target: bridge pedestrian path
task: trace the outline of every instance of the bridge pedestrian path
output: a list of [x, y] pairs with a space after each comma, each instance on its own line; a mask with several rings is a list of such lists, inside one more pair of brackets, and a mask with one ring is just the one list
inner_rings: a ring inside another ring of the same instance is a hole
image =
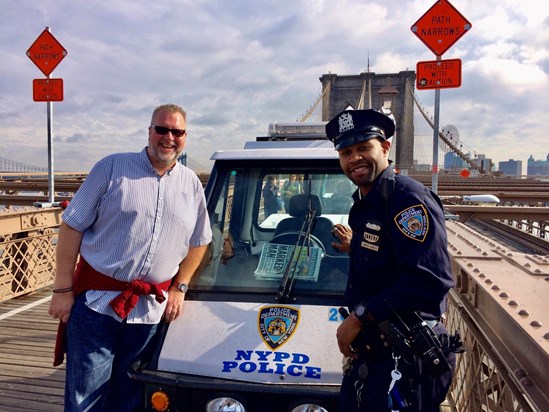
[[43, 411], [52, 412], [63, 411], [63, 401], [65, 370], [64, 365], [53, 368], [53, 353], [58, 322], [49, 316], [48, 309], [51, 296], [51, 288], [46, 288], [34, 293], [0, 303], [0, 411]]
[[[31, 412], [63, 412], [63, 402], [65, 371], [64, 364], [58, 367], [53, 367], [53, 353], [58, 322], [49, 316], [48, 309], [51, 296], [51, 286], [24, 296], [0, 303], [0, 412], [16, 411]], [[450, 412], [450, 408], [446, 402], [441, 408], [441, 412]]]

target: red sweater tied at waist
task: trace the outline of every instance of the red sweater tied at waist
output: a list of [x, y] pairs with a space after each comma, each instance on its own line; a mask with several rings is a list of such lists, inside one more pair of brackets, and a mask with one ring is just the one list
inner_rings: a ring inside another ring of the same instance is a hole
[[[164, 291], [167, 291], [171, 282], [171, 279], [161, 283], [155, 284], [148, 283], [141, 280], [136, 280], [129, 282], [120, 281], [99, 272], [89, 265], [81, 256], [75, 271], [73, 288], [75, 297], [88, 290], [120, 291], [122, 292], [109, 302], [114, 311], [120, 318], [125, 319], [131, 311], [137, 304], [140, 296], [145, 295], [154, 295], [156, 300], [161, 303], [165, 300]], [[67, 339], [66, 323], [60, 321], [57, 334], [53, 365], [57, 366], [62, 364], [66, 353]]]

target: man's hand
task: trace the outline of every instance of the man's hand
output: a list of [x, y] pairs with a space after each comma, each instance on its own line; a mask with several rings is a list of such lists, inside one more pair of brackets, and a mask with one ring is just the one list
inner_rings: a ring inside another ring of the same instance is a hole
[[60, 293], [54, 293], [51, 300], [50, 305], [48, 312], [54, 319], [58, 319], [64, 323], [67, 323], [69, 319], [72, 307], [74, 303], [74, 296], [72, 291], [68, 292]]
[[336, 334], [339, 349], [342, 354], [348, 357], [356, 359], [358, 358], [358, 354], [354, 351], [353, 351], [351, 346], [353, 342], [360, 332], [362, 324], [358, 318], [353, 314], [351, 314], [344, 320], [338, 328]]
[[[180, 263], [178, 272], [172, 280], [172, 282], [189, 284], [193, 275], [199, 267], [209, 248], [209, 244], [195, 247], [189, 247], [187, 255]], [[185, 294], [172, 284], [168, 290], [168, 297], [166, 306], [163, 317], [166, 322], [171, 322], [179, 317], [182, 313], [183, 304], [185, 299]]]
[[339, 251], [348, 253], [352, 250], [350, 246], [352, 235], [352, 231], [349, 227], [339, 224], [333, 225], [332, 233], [336, 236], [340, 243], [334, 242], [332, 244], [333, 247]]
[[168, 292], [168, 297], [166, 307], [164, 313], [164, 320], [169, 323], [175, 320], [181, 315], [184, 301], [185, 299], [185, 294], [175, 287], [171, 285]]
[[227, 236], [224, 240], [222, 251], [221, 263], [225, 265], [227, 264], [229, 260], [233, 258], [235, 254], [231, 238]]

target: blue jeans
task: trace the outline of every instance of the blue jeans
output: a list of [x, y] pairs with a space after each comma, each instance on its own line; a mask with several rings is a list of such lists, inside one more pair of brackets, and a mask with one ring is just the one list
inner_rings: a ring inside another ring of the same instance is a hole
[[129, 324], [125, 321], [120, 322], [110, 316], [100, 314], [88, 308], [85, 304], [85, 295], [76, 298], [67, 327], [66, 385], [65, 390], [65, 411], [131, 411], [136, 409], [142, 401], [143, 395], [142, 384], [129, 378], [128, 370], [134, 360], [147, 346], [156, 332], [157, 324]]

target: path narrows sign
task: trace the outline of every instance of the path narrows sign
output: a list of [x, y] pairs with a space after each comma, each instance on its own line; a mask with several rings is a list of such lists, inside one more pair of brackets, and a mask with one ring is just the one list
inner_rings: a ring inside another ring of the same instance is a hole
[[465, 34], [472, 26], [470, 22], [451, 4], [446, 0], [439, 0], [417, 21], [411, 26], [411, 30], [435, 55], [440, 56], [443, 54]]
[[41, 71], [45, 76], [49, 76], [60, 62], [62, 61], [67, 54], [67, 52], [64, 48], [46, 28], [38, 37], [28, 50], [26, 54]]

